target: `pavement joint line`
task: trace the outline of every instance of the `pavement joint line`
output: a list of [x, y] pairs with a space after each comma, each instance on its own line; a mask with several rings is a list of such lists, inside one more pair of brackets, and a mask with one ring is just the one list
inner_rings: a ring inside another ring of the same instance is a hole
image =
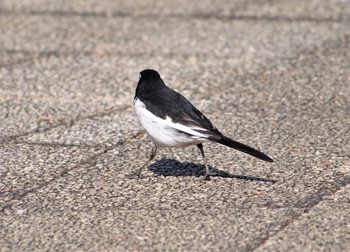
[[203, 13], [177, 14], [160, 15], [151, 13], [147, 14], [134, 14], [130, 12], [124, 12], [118, 11], [114, 12], [104, 11], [99, 12], [89, 11], [85, 12], [73, 11], [57, 10], [53, 11], [47, 10], [27, 10], [19, 11], [4, 9], [0, 9], [0, 14], [7, 15], [23, 15], [44, 16], [49, 15], [53, 16], [72, 17], [78, 16], [81, 17], [91, 17], [114, 18], [124, 18], [126, 17], [139, 19], [137, 18], [158, 19], [170, 18], [183, 19], [212, 19], [233, 21], [234, 20], [255, 21], [278, 22], [300, 22], [333, 23], [350, 22], [350, 17], [346, 15], [340, 15], [336, 17], [321, 17], [297, 16], [295, 17], [279, 15], [279, 14], [270, 16], [266, 15], [254, 15], [234, 14], [224, 15], [215, 12]]
[[298, 203], [293, 206], [295, 208], [304, 209], [298, 213], [292, 213], [291, 218], [287, 220], [281, 225], [279, 229], [275, 231], [271, 234], [262, 239], [256, 246], [249, 248], [250, 251], [254, 251], [264, 245], [269, 239], [274, 237], [285, 229], [291, 224], [300, 219], [305, 215], [309, 213], [312, 209], [324, 201], [327, 200], [327, 196], [330, 196], [336, 193], [341, 189], [346, 186], [350, 184], [350, 176], [345, 176], [340, 178], [342, 179], [336, 183], [332, 189], [324, 188], [320, 188], [317, 192], [310, 196], [308, 196], [306, 200], [307, 204], [303, 204]]
[[[6, 201], [4, 205], [0, 207], [0, 212], [4, 212], [4, 210], [5, 210], [12, 207], [11, 201], [16, 200], [20, 200], [32, 193], [34, 193], [42, 188], [46, 187], [47, 186], [58, 179], [65, 176], [71, 171], [83, 165], [92, 165], [94, 160], [103, 155], [114, 149], [123, 145], [126, 143], [138, 138], [142, 135], [142, 131], [140, 131], [124, 139], [119, 141], [118, 143], [106, 148], [100, 152], [90, 157], [80, 161], [75, 165], [69, 168], [65, 168], [61, 170], [58, 174], [54, 176], [50, 179], [28, 190], [19, 190], [9, 193], [12, 197], [8, 200]], [[0, 195], [6, 193], [6, 191], [0, 194]]]
[[[8, 54], [22, 54], [29, 58], [24, 59], [20, 59], [16, 61], [10, 63], [0, 64], [0, 68], [6, 68], [11, 67], [22, 64], [32, 62], [37, 59], [51, 57], [66, 57], [71, 56], [75, 57], [90, 56], [96, 55], [97, 51], [73, 51], [75, 50], [68, 51], [50, 50], [46, 51], [24, 50], [16, 50], [10, 49], [5, 51]], [[293, 67], [297, 61], [302, 57], [315, 55], [314, 54], [323, 47], [319, 46], [314, 46], [314, 47], [303, 50], [296, 53], [296, 56], [285, 58], [287, 57], [280, 57], [279, 62], [274, 65], [267, 67], [264, 65], [260, 65], [261, 69], [258, 73], [252, 74], [250, 75], [257, 76], [263, 72], [277, 68], [281, 62], [287, 61]], [[109, 52], [102, 52], [101, 56], [112, 55], [118, 55], [132, 57], [137, 57], [148, 56], [150, 53], [139, 53]], [[189, 57], [194, 55], [185, 53], [178, 55], [180, 54], [170, 53], [158, 54], [164, 57], [169, 57], [173, 58], [181, 56], [184, 57]], [[339, 42], [344, 40], [344, 45], [350, 45], [350, 37], [347, 33], [346, 35], [335, 41]], [[221, 56], [215, 55], [211, 58], [220, 59], [229, 59], [231, 56]], [[197, 58], [204, 57], [209, 57], [205, 54], [196, 54]], [[333, 46], [328, 46], [327, 49], [338, 49], [337, 45]], [[328, 44], [326, 40], [324, 44]], [[334, 39], [328, 41], [334, 41]]]
[[0, 68], [6, 68], [22, 64], [29, 62], [31, 62], [35, 59], [29, 58], [25, 58], [27, 59], [20, 59], [16, 61], [9, 63], [0, 64]]
[[[61, 57], [67, 57], [72, 56], [74, 57], [93, 56], [98, 54], [98, 57], [117, 55], [121, 56], [136, 57], [148, 57], [150, 53], [138, 52], [134, 52], [126, 53], [123, 51], [112, 52], [102, 51], [93, 51], [63, 50], [48, 50], [44, 51], [26, 50], [16, 50], [10, 49], [5, 51], [5, 53], [10, 55], [14, 55], [18, 54], [27, 57], [26, 59], [21, 59], [8, 63], [0, 64], [0, 68], [2, 67], [7, 68], [5, 67], [10, 67], [22, 64], [29, 62], [33, 62], [35, 60], [43, 58], [54, 57], [58, 58]], [[181, 56], [186, 58], [193, 56], [193, 54], [187, 53], [176, 54], [172, 52], [167, 53], [158, 53], [157, 55], [169, 58], [173, 58]], [[220, 59], [231, 58], [227, 56], [222, 56], [212, 55], [211, 58]], [[204, 57], [209, 58], [205, 53], [197, 53], [196, 56], [200, 57]]]
[[24, 137], [39, 133], [48, 132], [52, 130], [61, 126], [66, 126], [70, 128], [80, 121], [85, 121], [83, 120], [98, 118], [106, 116], [113, 115], [113, 113], [123, 111], [131, 107], [131, 105], [127, 105], [119, 108], [112, 108], [107, 111], [104, 111], [97, 113], [84, 116], [79, 115], [75, 118], [64, 118], [59, 120], [59, 122], [49, 127], [44, 128], [40, 128], [40, 126], [33, 130], [16, 135], [4, 136], [1, 140], [1, 144], [11, 143], [12, 142], [16, 142], [17, 138]]
[[[23, 59], [19, 59], [16, 61], [5, 63], [0, 64], [0, 68], [8, 68], [23, 64], [32, 62], [39, 59], [51, 57], [57, 57], [55, 58], [66, 57], [79, 57], [99, 55], [96, 57], [112, 56], [119, 55], [117, 56], [138, 57], [148, 57], [151, 53], [143, 52], [129, 52], [119, 51], [115, 52], [101, 51], [78, 51], [72, 50], [68, 51], [62, 50], [49, 50], [45, 51], [25, 50], [13, 50], [11, 49], [4, 52], [10, 55], [21, 54], [28, 58]], [[172, 52], [164, 53], [159, 53], [158, 51], [157, 55], [162, 57], [171, 58], [176, 58], [181, 57], [188, 58], [194, 55], [199, 58], [203, 58], [224, 59], [229, 59], [231, 56], [208, 55], [204, 53], [198, 53], [194, 54], [188, 53], [176, 53]]]
[[27, 63], [29, 63], [42, 58], [55, 57], [60, 58], [58, 57], [63, 57], [74, 56], [72, 57], [91, 56], [97, 53], [93, 51], [61, 51], [57, 50], [43, 51], [20, 50], [14, 50], [10, 49], [5, 51], [6, 54], [13, 55], [20, 54], [26, 57], [26, 58], [19, 59], [15, 61], [7, 63], [4, 63], [0, 64], [0, 68], [6, 68]]
[[136, 139], [143, 135], [143, 131], [137, 131], [139, 132], [126, 134], [126, 135], [125, 139], [119, 141], [117, 144], [112, 145], [96, 144], [98, 145], [80, 144], [69, 144], [54, 142], [46, 142], [44, 141], [40, 142], [32, 141], [34, 142], [28, 141], [14, 141], [13, 144], [20, 144], [38, 146], [48, 147], [57, 148], [72, 148], [76, 147], [81, 148], [86, 148], [93, 149], [91, 148], [101, 149], [105, 149], [109, 150], [110, 148], [114, 149], [113, 148], [124, 144], [124, 143], [132, 141], [134, 139]]
[[58, 148], [75, 148], [73, 147], [84, 148], [109, 148], [109, 146], [97, 145], [79, 144], [69, 144], [54, 142], [39, 142], [21, 141], [15, 141], [14, 144], [19, 144], [37, 146], [47, 147]]
[[[84, 51], [72, 50], [68, 51], [64, 50], [48, 50], [44, 51], [26, 50], [16, 50], [10, 49], [5, 51], [6, 54], [13, 55], [20, 54], [18, 55], [23, 55], [28, 58], [23, 59], [19, 59], [15, 61], [8, 63], [4, 63], [0, 64], [0, 68], [10, 68], [19, 65], [32, 62], [39, 59], [51, 57], [57, 57], [55, 58], [66, 57], [76, 57], [93, 56], [99, 53], [99, 57], [108, 56], [112, 56], [119, 55], [117, 56], [138, 57], [148, 57], [151, 53], [141, 52], [128, 52], [126, 53], [122, 51], [113, 52], [103, 51]], [[198, 58], [226, 59], [230, 59], [230, 56], [222, 55], [208, 55], [204, 53], [197, 53], [193, 54], [189, 53], [177, 53], [169, 52], [167, 53], [159, 53], [156, 55], [168, 58], [176, 58], [181, 57], [188, 58], [194, 56]], [[281, 58], [281, 60], [290, 60], [290, 58]], [[261, 65], [263, 67], [265, 66]]]

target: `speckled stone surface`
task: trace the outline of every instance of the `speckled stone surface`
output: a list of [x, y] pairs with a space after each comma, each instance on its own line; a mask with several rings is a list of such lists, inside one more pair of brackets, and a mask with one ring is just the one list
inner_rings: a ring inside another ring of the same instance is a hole
[[[0, 251], [147, 251], [162, 250], [201, 251], [346, 251], [350, 246], [350, 153], [350, 2], [342, 0], [322, 1], [207, 1], [125, 1], [20, 1], [0, 0]], [[232, 138], [262, 150], [275, 159], [272, 165], [219, 145], [204, 144], [209, 166], [229, 176], [214, 177], [209, 181], [203, 181], [203, 162], [196, 147], [161, 150], [154, 162], [144, 171], [142, 179], [127, 176], [145, 161], [152, 145], [138, 123], [133, 110], [133, 98], [139, 72], [146, 67], [158, 70], [167, 84], [187, 97], [210, 118], [220, 131]]]

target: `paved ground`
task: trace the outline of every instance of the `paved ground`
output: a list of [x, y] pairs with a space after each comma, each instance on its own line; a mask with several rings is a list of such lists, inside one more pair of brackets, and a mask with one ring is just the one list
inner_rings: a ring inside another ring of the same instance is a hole
[[[35, 0], [23, 1], [0, 0], [0, 251], [40, 251], [44, 250], [79, 251], [205, 250], [216, 251], [345, 251], [350, 249], [350, 127], [350, 1], [342, 0], [322, 1], [245, 1], [168, 1], [48, 1]], [[231, 178], [215, 177], [208, 181], [202, 181], [203, 167], [199, 152], [194, 148], [162, 151], [155, 162], [143, 173], [144, 179], [129, 179], [128, 174], [145, 160], [151, 144], [138, 125], [133, 112], [132, 102], [139, 71], [145, 68], [157, 69], [169, 85], [187, 96], [228, 136], [263, 150], [276, 160], [271, 165], [221, 146], [206, 144], [205, 149], [211, 168], [232, 174]]]

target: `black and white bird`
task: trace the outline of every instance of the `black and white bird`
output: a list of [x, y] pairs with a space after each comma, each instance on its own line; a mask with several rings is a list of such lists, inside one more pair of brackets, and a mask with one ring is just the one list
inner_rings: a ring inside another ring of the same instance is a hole
[[202, 143], [207, 142], [213, 142], [230, 147], [268, 162], [274, 162], [271, 158], [259, 151], [248, 146], [233, 140], [225, 136], [211, 123], [209, 119], [185, 98], [180, 94], [168, 87], [161, 78], [157, 71], [150, 69], [146, 69], [141, 72], [134, 99], [134, 104], [137, 117], [143, 127], [153, 142], [155, 146], [152, 150], [149, 158], [139, 169], [135, 171], [135, 175], [140, 176], [141, 170], [149, 164], [154, 158], [157, 152], [157, 148], [168, 147], [184, 147], [192, 145], [197, 145], [203, 158], [205, 166], [205, 179], [208, 179], [210, 175], [215, 175], [210, 172], [205, 157]]

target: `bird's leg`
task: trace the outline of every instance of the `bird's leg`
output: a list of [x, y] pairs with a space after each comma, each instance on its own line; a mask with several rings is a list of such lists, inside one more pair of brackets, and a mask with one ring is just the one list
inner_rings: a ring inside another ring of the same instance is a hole
[[210, 175], [216, 175], [215, 173], [211, 173], [209, 170], [209, 167], [208, 167], [204, 153], [204, 151], [202, 143], [198, 144], [197, 145], [197, 146], [199, 149], [202, 155], [204, 161], [205, 167], [205, 175], [204, 180], [210, 180]]
[[155, 157], [157, 153], [157, 147], [155, 146], [156, 147], [152, 148], [150, 155], [147, 161], [138, 169], [134, 171], [133, 175], [135, 175], [139, 177], [141, 177], [141, 173], [142, 169], [148, 165]]

